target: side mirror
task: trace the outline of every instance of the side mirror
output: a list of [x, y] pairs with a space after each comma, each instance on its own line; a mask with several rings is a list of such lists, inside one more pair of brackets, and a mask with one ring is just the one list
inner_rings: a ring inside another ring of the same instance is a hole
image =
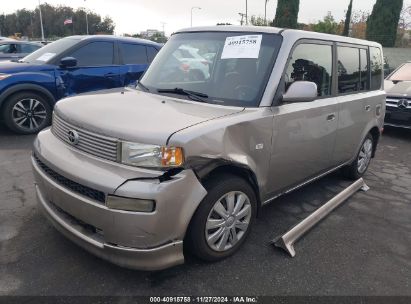
[[73, 57], [65, 57], [60, 60], [60, 66], [66, 68], [73, 67], [77, 66], [77, 59], [76, 59]]
[[293, 83], [292, 83], [285, 94], [283, 96], [283, 102], [309, 102], [313, 101], [318, 98], [317, 97], [317, 84], [313, 82], [303, 81], [297, 81]]

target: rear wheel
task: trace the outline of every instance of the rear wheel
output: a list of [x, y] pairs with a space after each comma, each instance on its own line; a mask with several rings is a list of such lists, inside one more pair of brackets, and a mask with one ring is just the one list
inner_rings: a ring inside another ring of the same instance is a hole
[[253, 190], [246, 181], [238, 177], [230, 175], [220, 175], [214, 177], [212, 181], [206, 184], [208, 193], [200, 205], [193, 217], [188, 233], [188, 242], [192, 253], [203, 260], [210, 261], [215, 261], [223, 259], [233, 254], [241, 247], [249, 233], [255, 217], [257, 204], [255, 195]]
[[36, 133], [45, 127], [50, 124], [52, 110], [50, 105], [44, 97], [38, 94], [30, 92], [22, 92], [11, 96], [6, 102], [3, 114], [5, 123], [8, 128], [16, 133], [25, 134], [31, 134]]
[[358, 153], [356, 158], [351, 165], [348, 166], [342, 169], [345, 176], [351, 179], [357, 179], [363, 176], [367, 170], [371, 161], [374, 147], [374, 141], [372, 135], [368, 134], [364, 140]]

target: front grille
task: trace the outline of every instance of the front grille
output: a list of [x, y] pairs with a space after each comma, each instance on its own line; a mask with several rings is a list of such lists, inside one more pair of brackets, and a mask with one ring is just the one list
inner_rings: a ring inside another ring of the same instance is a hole
[[[387, 97], [386, 100], [386, 105], [387, 107], [398, 108], [402, 110], [411, 110], [411, 99], [407, 97]], [[405, 104], [404, 102], [405, 100]]]
[[50, 168], [34, 155], [34, 158], [41, 169], [51, 178], [56, 182], [62, 186], [91, 199], [105, 204], [105, 195], [103, 192], [84, 186], [69, 179], [61, 175]]
[[[118, 140], [114, 138], [108, 137], [85, 130], [81, 128], [75, 126], [67, 122], [58, 116], [59, 115], [54, 114], [53, 116], [52, 131], [55, 136], [61, 140], [71, 145], [75, 148], [82, 151], [98, 157], [113, 161], [117, 161], [118, 149]], [[70, 130], [71, 132], [75, 131], [78, 135], [78, 142], [74, 145], [69, 139], [69, 134]]]

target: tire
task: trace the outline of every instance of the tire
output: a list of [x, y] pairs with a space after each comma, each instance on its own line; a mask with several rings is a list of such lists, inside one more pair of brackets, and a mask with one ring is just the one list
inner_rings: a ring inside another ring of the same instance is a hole
[[6, 125], [10, 130], [20, 134], [33, 134], [38, 132], [47, 126], [51, 123], [52, 108], [47, 99], [37, 93], [29, 92], [22, 92], [13, 95], [6, 100], [3, 110], [3, 118]]
[[[243, 179], [233, 175], [223, 174], [215, 176], [205, 184], [208, 194], [203, 200], [192, 218], [187, 235], [186, 239], [189, 251], [200, 259], [207, 261], [216, 261], [221, 260], [235, 253], [243, 244], [249, 234], [256, 215], [257, 207], [257, 202], [255, 194], [251, 186]], [[227, 215], [229, 201], [233, 201], [233, 205], [231, 205], [232, 215]], [[215, 206], [220, 212], [225, 212], [225, 220], [220, 214], [215, 211]], [[207, 229], [207, 224], [219, 225], [219, 227]], [[216, 206], [219, 201], [221, 205], [217, 207]], [[206, 240], [210, 237], [210, 241]]]
[[364, 175], [368, 168], [371, 160], [374, 147], [374, 141], [372, 136], [369, 132], [364, 140], [361, 145], [361, 147], [354, 161], [348, 166], [343, 168], [343, 172], [344, 176], [350, 179], [354, 180], [358, 179]]

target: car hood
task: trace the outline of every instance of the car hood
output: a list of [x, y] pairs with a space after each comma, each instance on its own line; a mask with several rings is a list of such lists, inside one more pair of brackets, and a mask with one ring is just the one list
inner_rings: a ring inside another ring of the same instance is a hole
[[53, 67], [53, 66], [45, 64], [44, 65], [40, 64], [32, 64], [15, 62], [7, 61], [2, 61], [4, 62], [0, 62], [0, 73], [13, 74], [22, 72], [35, 71], [39, 71], [47, 69]]
[[244, 108], [220, 106], [183, 100], [144, 92], [132, 89], [117, 89], [101, 91], [93, 94], [79, 95], [61, 100], [56, 104], [55, 113], [74, 126], [100, 134], [124, 140], [150, 144], [166, 144], [169, 137], [178, 131], [203, 122], [243, 111]]
[[404, 96], [410, 97], [411, 95], [411, 81], [405, 81], [399, 82], [395, 84], [392, 81], [386, 80], [384, 82], [384, 88], [388, 96]]

